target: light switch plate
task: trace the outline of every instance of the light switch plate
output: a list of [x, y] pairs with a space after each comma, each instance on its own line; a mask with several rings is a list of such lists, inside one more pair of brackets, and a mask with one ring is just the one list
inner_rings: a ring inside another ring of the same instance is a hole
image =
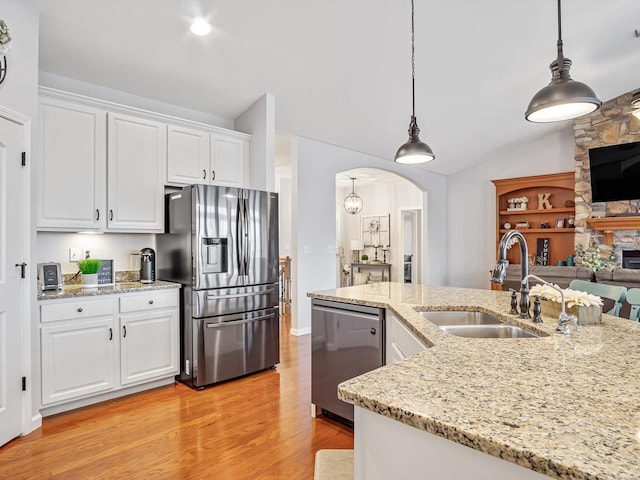
[[82, 259], [83, 257], [83, 249], [79, 247], [72, 247], [74, 248], [69, 248], [69, 261], [72, 262], [76, 262]]

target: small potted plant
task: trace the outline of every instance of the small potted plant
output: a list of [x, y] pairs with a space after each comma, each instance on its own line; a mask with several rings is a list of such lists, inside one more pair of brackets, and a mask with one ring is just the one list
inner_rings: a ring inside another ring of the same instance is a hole
[[81, 260], [77, 262], [78, 269], [82, 274], [81, 280], [83, 288], [93, 288], [98, 286], [98, 271], [101, 265], [101, 261], [97, 259], [86, 258], [88, 259]]
[[367, 264], [369, 259], [368, 255], [367, 254], [363, 254], [361, 257], [362, 262], [363, 264]]

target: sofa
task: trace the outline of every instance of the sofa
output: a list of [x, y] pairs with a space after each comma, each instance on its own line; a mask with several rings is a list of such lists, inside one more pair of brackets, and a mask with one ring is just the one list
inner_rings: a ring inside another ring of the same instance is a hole
[[[589, 281], [592, 279], [592, 272], [588, 268], [577, 266], [536, 266], [529, 267], [529, 273], [538, 276], [546, 281], [557, 285], [562, 288], [568, 288], [570, 282], [575, 279], [579, 279]], [[506, 275], [502, 287], [503, 291], [508, 289], [520, 290], [521, 274], [521, 265], [517, 264], [512, 264], [507, 266]], [[528, 282], [532, 285], [539, 283], [532, 279]]]
[[[562, 288], [567, 288], [572, 280], [577, 279], [589, 281], [593, 280], [593, 272], [585, 267], [577, 266], [531, 266], [528, 273], [538, 276], [546, 281], [553, 283]], [[616, 268], [612, 270], [608, 269], [600, 270], [595, 276], [595, 281], [599, 283], [624, 286], [628, 289], [633, 288], [640, 288], [640, 269]], [[513, 289], [520, 290], [521, 270], [521, 266], [517, 264], [507, 266], [507, 272], [502, 287], [503, 290]], [[631, 306], [625, 301], [622, 306], [620, 316], [625, 318], [629, 318], [630, 310]], [[540, 282], [530, 279], [530, 285], [535, 285]]]

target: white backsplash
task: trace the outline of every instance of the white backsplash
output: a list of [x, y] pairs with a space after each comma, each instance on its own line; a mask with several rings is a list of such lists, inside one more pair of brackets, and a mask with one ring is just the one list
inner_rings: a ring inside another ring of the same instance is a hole
[[155, 249], [155, 234], [108, 233], [100, 235], [54, 232], [37, 232], [36, 262], [61, 262], [62, 273], [74, 273], [78, 271], [75, 263], [69, 262], [69, 248], [81, 248], [85, 251], [90, 251], [91, 258], [108, 259], [114, 259], [114, 270], [130, 270], [139, 268], [134, 264], [137, 257], [132, 257], [132, 254], [138, 254], [141, 249], [147, 247]]

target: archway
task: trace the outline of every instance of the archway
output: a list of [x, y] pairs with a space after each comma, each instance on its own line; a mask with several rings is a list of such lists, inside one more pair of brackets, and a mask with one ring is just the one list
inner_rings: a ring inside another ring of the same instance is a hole
[[[423, 279], [422, 263], [423, 255], [424, 221], [423, 216], [424, 192], [412, 182], [397, 174], [379, 168], [358, 168], [336, 173], [336, 285], [340, 286], [388, 280], [387, 271], [390, 276], [390, 281], [421, 283]], [[352, 178], [355, 178], [353, 189], [363, 202], [362, 210], [354, 214], [348, 213], [344, 207], [344, 200], [352, 191]], [[362, 255], [368, 256], [363, 267]], [[408, 266], [409, 276], [404, 275]]]

